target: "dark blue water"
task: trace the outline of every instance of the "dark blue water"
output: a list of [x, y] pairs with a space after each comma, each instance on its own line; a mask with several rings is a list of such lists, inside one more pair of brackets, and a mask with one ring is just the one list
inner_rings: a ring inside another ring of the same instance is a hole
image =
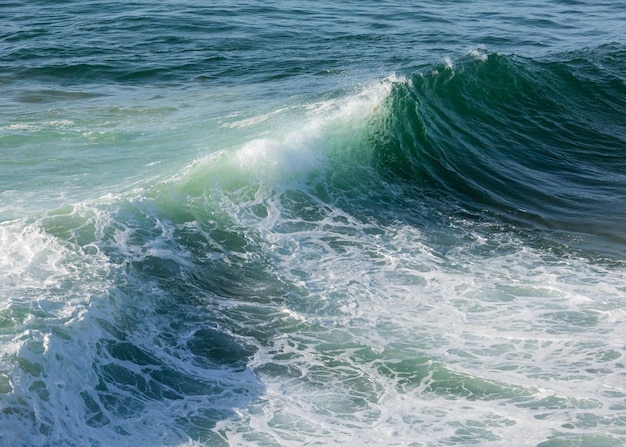
[[0, 446], [365, 445], [468, 446], [620, 446], [626, 442], [625, 338], [626, 320], [626, 3], [608, 0], [531, 2], [453, 1], [410, 4], [395, 2], [202, 2], [10, 1], [0, 6]]

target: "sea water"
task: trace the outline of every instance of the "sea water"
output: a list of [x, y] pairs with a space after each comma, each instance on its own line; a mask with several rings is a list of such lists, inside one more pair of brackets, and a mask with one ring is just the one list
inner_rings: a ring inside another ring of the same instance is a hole
[[0, 5], [0, 446], [299, 446], [303, 445], [512, 446], [620, 446], [626, 444], [626, 4], [622, 1], [308, 2], [298, 1], [12, 1]]

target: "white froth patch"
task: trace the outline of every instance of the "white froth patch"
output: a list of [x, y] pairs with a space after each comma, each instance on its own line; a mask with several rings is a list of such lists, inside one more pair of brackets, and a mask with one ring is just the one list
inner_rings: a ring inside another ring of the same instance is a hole
[[60, 278], [67, 274], [67, 269], [63, 262], [67, 253], [65, 248], [54, 239], [45, 234], [36, 225], [25, 225], [20, 221], [0, 224], [0, 269], [3, 284], [16, 288], [48, 288], [59, 282]]
[[[4, 286], [3, 299], [7, 308], [16, 305], [32, 310], [34, 316], [42, 312], [47, 318], [74, 319], [79, 317], [90, 300], [92, 294], [102, 290], [106, 285], [108, 270], [106, 260], [96, 244], [92, 242], [84, 247], [58, 238], [44, 230], [46, 219], [67, 219], [79, 223], [84, 217], [100, 226], [103, 222], [96, 222], [102, 218], [98, 213], [93, 213], [79, 207], [70, 207], [66, 215], [60, 213], [54, 216], [48, 216], [32, 224], [21, 220], [0, 223], [0, 281]], [[86, 213], [82, 218], [80, 213]]]
[[469, 55], [474, 58], [480, 61], [484, 62], [488, 60], [488, 54], [485, 47], [484, 46], [480, 46], [478, 47], [473, 49], [469, 51]]
[[251, 141], [237, 151], [236, 156], [238, 164], [240, 170], [263, 176], [285, 173], [293, 174], [308, 170], [317, 165], [317, 155], [309, 148], [306, 134], [293, 134], [281, 141], [274, 139], [259, 139]]
[[4, 126], [3, 129], [14, 131], [19, 131], [32, 130], [33, 128], [32, 124], [26, 123], [16, 123], [8, 126]]
[[25, 131], [34, 132], [41, 131], [47, 129], [63, 129], [71, 127], [76, 125], [75, 121], [64, 119], [62, 120], [54, 120], [44, 121], [38, 124], [28, 123], [15, 123], [8, 125], [0, 127], [0, 129], [10, 131]]
[[287, 108], [283, 108], [269, 114], [237, 122], [239, 127], [245, 127], [280, 115], [280, 119], [274, 127], [273, 136], [253, 139], [234, 153], [239, 170], [257, 176], [292, 176], [309, 171], [320, 165], [330, 153], [340, 149], [344, 142], [350, 141], [365, 126], [367, 117], [376, 111], [382, 102], [389, 94], [394, 83], [404, 81], [393, 75], [381, 81], [367, 86], [357, 93], [344, 97], [316, 102], [305, 106], [303, 116], [294, 107], [288, 109], [295, 112], [292, 118], [283, 115]]
[[171, 178], [171, 182], [181, 185], [188, 193], [199, 194], [208, 187], [218, 195], [220, 189], [255, 182], [281, 184], [285, 181], [296, 180], [313, 173], [329, 161], [330, 156], [350, 149], [356, 139], [360, 137], [367, 124], [367, 118], [380, 111], [380, 107], [395, 83], [406, 81], [403, 77], [391, 75], [384, 79], [364, 86], [356, 92], [338, 98], [326, 99], [307, 104], [295, 104], [257, 115], [239, 119], [240, 113], [227, 116], [228, 121], [220, 127], [243, 129], [250, 134], [246, 142], [217, 150], [198, 158]]
[[[555, 436], [555, 427], [566, 427], [568, 434], [589, 433], [582, 421], [591, 412], [604, 424], [616, 415], [610, 406], [624, 404], [623, 363], [626, 353], [622, 341], [626, 335], [623, 307], [623, 270], [601, 268], [584, 259], [558, 260], [548, 253], [525, 246], [513, 236], [473, 232], [459, 223], [458, 232], [468, 231], [461, 244], [451, 244], [447, 251], [436, 251], [427, 235], [414, 226], [398, 224], [373, 233], [361, 232], [363, 224], [338, 210], [329, 210], [316, 226], [284, 234], [265, 226], [281, 275], [306, 289], [311, 308], [296, 309], [311, 327], [277, 338], [255, 358], [254, 368], [269, 364], [282, 366], [290, 374], [261, 376], [267, 390], [261, 402], [241, 411], [241, 421], [222, 421], [215, 430], [233, 445], [254, 433], [269, 433], [276, 444], [302, 444], [315, 441], [346, 445], [364, 444], [391, 439], [400, 444], [439, 442], [496, 445], [517, 438], [532, 447]], [[407, 366], [413, 361], [429, 371], [422, 377]], [[441, 378], [441, 370], [451, 375], [449, 382]], [[280, 217], [273, 218], [274, 227], [280, 228]], [[350, 225], [352, 232], [338, 230]]]
[[71, 120], [64, 119], [62, 120], [53, 120], [47, 121], [44, 123], [52, 127], [62, 128], [74, 126], [75, 122]]

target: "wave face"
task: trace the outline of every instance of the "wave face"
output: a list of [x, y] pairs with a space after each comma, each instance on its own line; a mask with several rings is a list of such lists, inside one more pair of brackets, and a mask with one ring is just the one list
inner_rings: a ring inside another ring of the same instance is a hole
[[453, 205], [471, 213], [496, 215], [502, 220], [531, 229], [546, 229], [586, 239], [591, 235], [588, 248], [611, 252], [623, 260], [624, 226], [626, 215], [622, 206], [626, 168], [623, 158], [625, 143], [624, 115], [626, 110], [623, 64], [624, 48], [619, 46], [607, 46], [592, 50], [577, 51], [539, 60], [533, 60], [478, 51], [455, 64], [443, 65], [426, 74], [419, 74], [397, 87], [389, 101], [389, 113], [381, 121], [372, 136], [376, 165], [391, 179], [400, 178], [418, 193], [440, 199], [447, 206]]
[[6, 51], [0, 72], [7, 108], [0, 110], [0, 447], [104, 446], [298, 446], [302, 445], [535, 446], [618, 446], [626, 444], [625, 346], [626, 248], [626, 48], [617, 29], [597, 37], [605, 22], [618, 25], [623, 3], [546, 2], [540, 18], [525, 5], [491, 5], [488, 13], [477, 3], [411, 5], [321, 2], [315, 9], [297, 0], [281, 7], [251, 1], [207, 6], [192, 2], [129, 3], [103, 16], [82, 2], [39, 1], [36, 12], [16, 0], [6, 7], [16, 18], [1, 37]]

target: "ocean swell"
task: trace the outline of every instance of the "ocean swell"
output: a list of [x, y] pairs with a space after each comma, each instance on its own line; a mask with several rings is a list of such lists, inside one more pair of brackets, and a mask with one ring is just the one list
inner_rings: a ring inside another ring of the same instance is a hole
[[623, 156], [626, 138], [626, 82], [624, 78], [623, 47], [616, 44], [533, 59], [480, 51], [412, 77], [408, 82], [396, 84], [386, 104], [388, 113], [374, 125], [370, 138], [374, 153], [374, 163], [387, 180], [403, 182], [423, 194], [468, 211], [486, 210], [514, 223], [555, 230], [600, 235], [612, 243], [623, 244], [625, 240], [624, 225], [626, 215], [621, 205], [626, 197], [626, 167]]

